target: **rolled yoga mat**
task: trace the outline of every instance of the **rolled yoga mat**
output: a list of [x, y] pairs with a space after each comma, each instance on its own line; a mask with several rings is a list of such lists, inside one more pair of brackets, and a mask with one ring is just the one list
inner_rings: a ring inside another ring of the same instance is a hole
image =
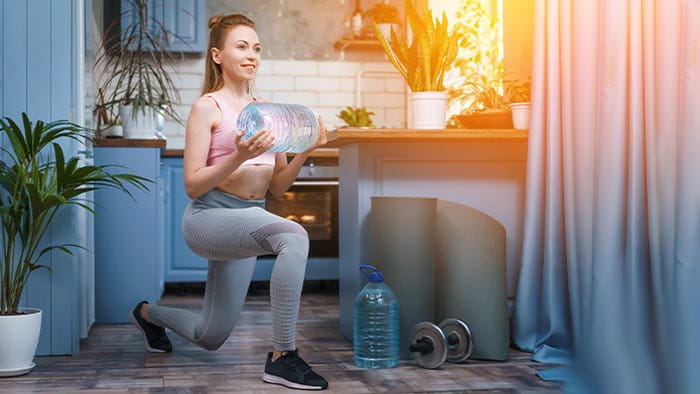
[[372, 260], [366, 263], [374, 265], [382, 272], [386, 283], [396, 295], [399, 303], [400, 329], [400, 359], [405, 360], [413, 359], [408, 350], [409, 338], [414, 326], [421, 321], [435, 321], [435, 272], [436, 254], [434, 246], [435, 230], [436, 198], [372, 197], [369, 221], [370, 247]]
[[506, 233], [504, 227], [491, 216], [466, 206], [438, 199], [435, 226], [437, 260], [436, 283], [436, 310], [437, 324], [446, 318], [453, 317], [463, 320], [468, 326], [473, 336], [474, 349], [471, 358], [495, 360], [507, 360], [509, 348], [509, 319], [506, 288]]

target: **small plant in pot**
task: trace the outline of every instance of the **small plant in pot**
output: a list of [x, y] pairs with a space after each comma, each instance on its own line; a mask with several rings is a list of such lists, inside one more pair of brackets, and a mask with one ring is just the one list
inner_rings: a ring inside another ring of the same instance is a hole
[[104, 102], [104, 95], [102, 89], [98, 89], [97, 103], [93, 111], [93, 115], [96, 119], [96, 129], [98, 137], [105, 138], [123, 138], [123, 129], [120, 121], [110, 117], [108, 109]]
[[516, 129], [529, 129], [530, 107], [530, 99], [531, 83], [529, 79], [526, 81], [521, 81], [515, 80], [506, 82], [506, 95], [509, 107], [511, 108], [513, 127]]
[[89, 137], [88, 131], [66, 120], [47, 123], [40, 121], [32, 122], [24, 112], [21, 120], [17, 121], [7, 117], [0, 121], [0, 134], [4, 134], [9, 142], [7, 148], [3, 149], [6, 161], [0, 161], [0, 215], [2, 219], [2, 227], [0, 273], [0, 376], [14, 376], [26, 373], [34, 366], [33, 359], [38, 343], [41, 324], [41, 311], [33, 308], [20, 308], [20, 299], [30, 274], [38, 269], [51, 269], [42, 263], [47, 253], [55, 249], [72, 255], [71, 248], [79, 246], [67, 244], [47, 245], [46, 233], [60, 210], [72, 206], [94, 212], [92, 208], [77, 199], [84, 194], [99, 188], [113, 188], [129, 194], [128, 185], [145, 190], [148, 179], [132, 174], [108, 172], [106, 166], [81, 165], [77, 156], [67, 158], [59, 142], [69, 139], [80, 140]]
[[462, 128], [481, 129], [508, 129], [512, 128], [511, 115], [506, 97], [501, 93], [502, 89], [501, 79], [494, 80], [482, 75], [473, 75], [461, 85], [468, 89], [471, 93], [469, 97], [469, 105], [460, 113], [453, 116], [454, 120], [450, 120]]
[[157, 114], [181, 122], [172, 105], [179, 101], [178, 92], [169, 74], [174, 68], [174, 55], [169, 51], [167, 42], [178, 37], [170, 31], [159, 21], [148, 14], [148, 0], [127, 0], [131, 8], [120, 17], [128, 22], [121, 26], [117, 20], [108, 28], [103, 41], [100, 54], [95, 58], [94, 73], [98, 79], [98, 90], [104, 97], [99, 110], [108, 112], [108, 119], [121, 119], [125, 138], [153, 138], [156, 132]]
[[454, 64], [454, 68], [450, 71], [455, 77], [448, 89], [450, 113], [458, 112], [450, 122], [464, 128], [497, 128], [501, 129], [512, 128], [510, 111], [503, 93], [503, 77], [504, 73], [499, 45], [500, 37], [499, 21], [496, 17], [491, 17], [480, 0], [461, 0], [456, 13], [455, 31], [459, 37], [458, 43], [460, 55]]
[[347, 127], [360, 128], [376, 128], [371, 117], [375, 112], [368, 111], [363, 107], [353, 108], [355, 107], [348, 106], [337, 115], [337, 117], [344, 121]]
[[390, 37], [392, 26], [396, 27], [401, 24], [399, 12], [395, 6], [383, 3], [374, 3], [372, 7], [364, 14], [369, 20], [377, 25], [380, 33], [386, 38]]
[[381, 35], [375, 23], [375, 31], [389, 60], [405, 79], [410, 88], [409, 99], [412, 105], [412, 109], [409, 115], [409, 127], [421, 129], [444, 129], [446, 121], [446, 110], [447, 94], [443, 82], [445, 74], [456, 58], [458, 48], [457, 41], [458, 37], [453, 33], [448, 31], [448, 21], [444, 11], [441, 20], [433, 19], [432, 13], [424, 2], [419, 2], [420, 6], [416, 7], [411, 0], [406, 0], [405, 5], [407, 18], [413, 33], [413, 40], [409, 45], [407, 40], [392, 27], [389, 41]]

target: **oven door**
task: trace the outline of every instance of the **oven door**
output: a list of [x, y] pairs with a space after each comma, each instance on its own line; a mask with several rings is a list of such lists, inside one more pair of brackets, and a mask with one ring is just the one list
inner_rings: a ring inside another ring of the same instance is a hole
[[268, 195], [266, 202], [266, 209], [275, 214], [298, 223], [304, 227], [309, 235], [310, 242], [309, 257], [338, 257], [338, 180], [296, 180], [288, 191], [278, 198]]

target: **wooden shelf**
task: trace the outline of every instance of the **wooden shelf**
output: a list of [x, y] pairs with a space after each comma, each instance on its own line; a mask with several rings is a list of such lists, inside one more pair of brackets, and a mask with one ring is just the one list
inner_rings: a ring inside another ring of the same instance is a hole
[[371, 39], [362, 39], [350, 38], [344, 37], [334, 43], [333, 48], [338, 49], [342, 51], [349, 48], [352, 48], [360, 50], [382, 50], [382, 45], [379, 40]]

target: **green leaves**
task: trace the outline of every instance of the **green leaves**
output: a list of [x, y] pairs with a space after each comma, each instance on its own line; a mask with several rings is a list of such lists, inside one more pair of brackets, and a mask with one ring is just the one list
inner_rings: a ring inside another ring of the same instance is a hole
[[461, 0], [456, 15], [455, 32], [458, 37], [458, 49], [460, 56], [454, 63], [454, 68], [459, 77], [448, 88], [449, 105], [462, 112], [471, 112], [487, 110], [502, 110], [508, 108], [507, 101], [503, 96], [503, 73], [502, 56], [499, 44], [501, 37], [498, 19], [491, 17], [480, 0]]
[[[170, 31], [157, 19], [149, 15], [148, 0], [128, 0], [128, 11], [108, 27], [99, 53], [93, 66], [95, 75], [102, 77], [98, 84], [98, 96], [95, 111], [99, 124], [111, 125], [116, 123], [121, 103], [134, 106], [133, 117], [139, 112], [145, 113], [148, 106], [168, 118], [181, 122], [180, 118], [173, 106], [179, 99], [177, 89], [169, 73], [175, 70], [175, 58], [168, 46], [171, 39], [182, 40], [179, 36]], [[122, 28], [120, 20], [130, 21]]]
[[446, 89], [443, 84], [444, 74], [456, 59], [458, 44], [458, 36], [448, 30], [448, 20], [444, 11], [441, 19], [433, 19], [432, 12], [426, 7], [416, 8], [411, 0], [406, 0], [406, 15], [413, 34], [413, 41], [409, 47], [406, 39], [392, 28], [389, 40], [381, 34], [376, 23], [374, 24], [375, 32], [390, 61], [402, 75], [413, 92], [426, 91], [442, 91]]
[[355, 108], [348, 106], [337, 115], [337, 117], [343, 120], [348, 127], [361, 127], [376, 128], [370, 116], [375, 114], [373, 112], [369, 112], [363, 107]]
[[6, 134], [11, 146], [4, 150], [10, 161], [0, 163], [0, 216], [2, 220], [2, 253], [0, 263], [0, 277], [2, 284], [0, 291], [0, 314], [16, 312], [23, 287], [32, 271], [47, 267], [39, 263], [39, 258], [55, 248], [71, 255], [70, 249], [78, 246], [73, 244], [51, 245], [37, 251], [56, 213], [61, 207], [73, 205], [92, 211], [90, 207], [77, 199], [88, 192], [104, 187], [120, 190], [130, 195], [129, 187], [146, 190], [150, 180], [136, 175], [125, 173], [112, 174], [106, 171], [106, 166], [81, 165], [77, 157], [67, 158], [59, 142], [67, 139], [84, 140], [91, 134], [85, 129], [67, 121], [48, 122], [38, 121], [33, 123], [24, 112], [20, 124], [9, 118], [0, 119], [0, 132]]

